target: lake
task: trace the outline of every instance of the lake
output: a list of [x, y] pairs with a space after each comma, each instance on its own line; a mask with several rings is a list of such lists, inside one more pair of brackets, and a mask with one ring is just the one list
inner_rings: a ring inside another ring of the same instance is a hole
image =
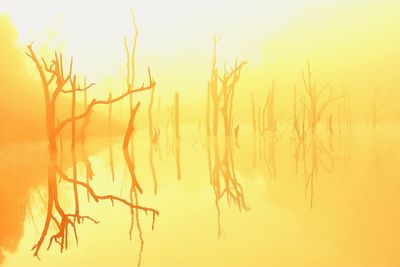
[[[178, 181], [174, 154], [164, 131], [160, 136], [159, 148], [153, 156], [158, 183], [158, 194], [154, 196], [149, 160], [147, 130], [139, 130], [135, 135], [136, 174], [144, 192], [139, 198], [140, 205], [156, 208], [160, 212], [152, 231], [152, 214], [139, 213], [144, 242], [141, 266], [351, 266], [400, 266], [400, 228], [400, 127], [396, 125], [382, 125], [376, 130], [361, 124], [352, 126], [351, 132], [335, 133], [330, 137], [323, 129], [314, 137], [307, 137], [305, 151], [300, 148], [291, 127], [280, 127], [275, 135], [254, 138], [251, 126], [241, 126], [238, 142], [239, 147], [234, 150], [236, 173], [243, 188], [246, 203], [250, 209], [239, 211], [238, 206], [221, 199], [220, 210], [222, 235], [218, 235], [218, 221], [213, 188], [210, 184], [205, 146], [204, 129], [193, 125], [184, 125], [181, 130], [181, 154], [182, 180]], [[40, 168], [45, 170], [47, 156], [28, 159], [22, 174], [14, 167], [16, 174], [2, 175], [2, 179], [12, 179], [16, 175], [15, 181], [28, 186], [10, 186], [16, 190], [0, 190], [3, 199], [8, 199], [9, 207], [1, 206], [0, 216], [17, 217], [13, 220], [0, 218], [3, 236], [0, 240], [5, 258], [3, 266], [136, 266], [139, 258], [140, 246], [137, 229], [133, 231], [132, 241], [129, 241], [130, 209], [117, 203], [87, 201], [85, 189], [80, 191], [81, 214], [88, 215], [101, 222], [97, 224], [87, 221], [77, 227], [79, 243], [77, 247], [71, 230], [68, 249], [61, 254], [58, 246], [54, 245], [47, 251], [47, 239], [40, 253], [41, 261], [32, 256], [31, 248], [37, 242], [46, 214], [46, 184], [43, 178], [32, 179], [29, 175], [40, 176], [41, 172], [30, 171]], [[92, 152], [90, 158], [95, 174], [92, 184], [98, 194], [114, 194], [129, 199], [129, 175], [122, 155], [122, 137], [114, 137], [113, 154], [116, 180], [112, 183], [107, 142], [102, 139], [88, 140], [105, 146]], [[61, 204], [73, 210], [72, 185], [62, 182], [59, 191]], [[12, 162], [12, 157], [3, 146], [1, 155]], [[84, 175], [83, 164], [79, 164], [79, 177]], [[45, 142], [32, 146], [46, 148]], [[312, 172], [312, 196], [310, 176]], [[23, 148], [14, 146], [13, 151]], [[261, 149], [265, 143], [266, 150]]]

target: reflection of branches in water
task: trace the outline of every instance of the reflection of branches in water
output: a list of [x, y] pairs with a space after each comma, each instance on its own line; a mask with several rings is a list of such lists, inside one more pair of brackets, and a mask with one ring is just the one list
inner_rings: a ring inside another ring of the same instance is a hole
[[[128, 148], [129, 142], [131, 139], [132, 134], [134, 130], [133, 123], [138, 109], [141, 103], [138, 103], [132, 111], [130, 117], [123, 144], [123, 148], [124, 156], [132, 181], [131, 180], [130, 195], [130, 203], [135, 203], [136, 206], [138, 206], [138, 196], [137, 192], [142, 193], [142, 189], [139, 184], [135, 172], [135, 166], [134, 159], [129, 153]], [[136, 221], [136, 225], [139, 233], [139, 237], [141, 242], [141, 246], [140, 248], [138, 266], [139, 266], [141, 261], [141, 257], [144, 245], [144, 241], [139, 219], [139, 209], [135, 207], [135, 212], [133, 206], [131, 206], [131, 223], [129, 233], [131, 241], [132, 237], [132, 233], [135, 221]], [[135, 202], [132, 201], [134, 196]]]
[[[116, 201], [138, 211], [151, 212], [156, 216], [159, 212], [150, 208], [140, 206], [119, 197], [111, 195], [105, 195], [101, 196], [96, 194], [88, 182], [82, 182], [77, 178], [75, 149], [76, 137], [76, 122], [83, 119], [87, 120], [96, 105], [109, 105], [123, 99], [133, 93], [148, 90], [154, 87], [155, 83], [150, 79], [149, 85], [136, 89], [130, 91], [115, 98], [102, 101], [94, 99], [87, 105], [84, 111], [80, 114], [76, 115], [75, 110], [76, 92], [86, 91], [92, 86], [90, 85], [81, 89], [76, 82], [76, 76], [72, 76], [72, 58], [70, 64], [68, 74], [64, 73], [63, 58], [61, 53], [55, 53], [50, 65], [43, 59], [40, 62], [33, 50], [32, 45], [28, 45], [28, 50], [27, 54], [32, 60], [35, 65], [40, 76], [44, 93], [46, 112], [46, 124], [49, 152], [47, 190], [48, 194], [46, 219], [38, 241], [33, 247], [34, 252], [34, 256], [39, 258], [39, 252], [48, 234], [52, 222], [58, 231], [50, 237], [48, 250], [54, 242], [59, 245], [61, 251], [68, 248], [68, 231], [72, 229], [77, 243], [78, 239], [76, 223], [80, 224], [85, 220], [89, 220], [97, 224], [97, 221], [88, 216], [80, 214], [79, 203], [78, 186], [86, 190], [95, 202], [102, 200], [109, 200], [113, 203]], [[58, 136], [68, 123], [72, 125], [71, 149], [73, 164], [73, 177], [69, 178], [58, 164], [58, 151], [57, 140]], [[74, 213], [66, 212], [59, 202], [58, 193], [58, 184], [56, 178], [58, 174], [64, 181], [73, 185], [74, 201], [75, 210]], [[57, 98], [61, 93], [72, 94], [71, 117], [63, 120], [56, 125], [56, 104]], [[69, 83], [71, 90], [64, 90]]]
[[[208, 85], [207, 98], [207, 114], [206, 118], [208, 142], [207, 147], [207, 152], [209, 163], [209, 169], [211, 174], [210, 178], [215, 194], [215, 203], [218, 215], [218, 233], [220, 237], [222, 234], [220, 211], [220, 200], [225, 196], [229, 206], [232, 201], [238, 206], [240, 212], [242, 208], [247, 209], [244, 198], [242, 187], [238, 181], [235, 170], [233, 151], [233, 144], [232, 140], [233, 130], [233, 115], [232, 117], [234, 91], [236, 84], [240, 77], [241, 70], [245, 63], [238, 64], [237, 61], [234, 67], [230, 72], [225, 71], [223, 75], [219, 75], [216, 65], [216, 48], [217, 38], [214, 36], [214, 48], [211, 78]], [[224, 129], [223, 150], [220, 152], [219, 137], [219, 118], [222, 117]], [[211, 132], [210, 124], [212, 119], [212, 139], [210, 138]]]
[[28, 210], [28, 214], [31, 221], [35, 229], [36, 233], [39, 233], [39, 231], [34, 218], [32, 210], [30, 203], [28, 203], [27, 206]]
[[[274, 134], [268, 131], [264, 133], [262, 137], [264, 141], [263, 140], [264, 145], [263, 150], [263, 155], [264, 161], [268, 169], [271, 178], [276, 179], [277, 175], [276, 158], [276, 139]], [[265, 147], [267, 144], [267, 148]]]
[[[335, 162], [341, 162], [345, 164], [346, 158], [334, 154], [329, 150], [326, 147], [320, 139], [317, 134], [313, 133], [310, 137], [310, 141], [305, 143], [308, 147], [306, 149], [309, 153], [306, 157], [304, 166], [305, 170], [305, 180], [306, 184], [305, 193], [306, 197], [309, 196], [310, 200], [310, 207], [313, 208], [314, 192], [314, 184], [319, 172], [319, 166], [323, 169], [328, 173], [333, 173], [335, 166]], [[329, 160], [330, 166], [326, 163], [326, 160]]]
[[375, 168], [379, 169], [381, 166], [381, 162], [382, 164], [381, 158], [382, 148], [377, 135], [377, 131], [378, 130], [374, 129], [373, 136], [373, 140], [374, 154], [374, 158]]
[[315, 136], [313, 133], [312, 137], [311, 146], [311, 160], [310, 158], [311, 166], [310, 171], [306, 171], [308, 170], [307, 165], [305, 165], [305, 179], [306, 185], [305, 190], [305, 194], [306, 198], [309, 190], [310, 194], [310, 205], [311, 209], [313, 207], [314, 191], [314, 181], [318, 172], [318, 157]]
[[[115, 202], [123, 204], [131, 208], [132, 213], [134, 209], [136, 212], [136, 221], [139, 233], [140, 233], [141, 247], [140, 256], [143, 249], [143, 245], [144, 243], [139, 222], [139, 218], [138, 211], [141, 210], [146, 213], [151, 212], [153, 215], [153, 219], [152, 226], [154, 223], [155, 215], [159, 215], [158, 211], [154, 209], [145, 207], [139, 205], [136, 191], [135, 186], [133, 190], [135, 194], [135, 204], [133, 204], [132, 197], [132, 188], [131, 191], [131, 200], [129, 201], [119, 197], [111, 195], [97, 195], [91, 187], [87, 184], [70, 178], [56, 165], [56, 170], [63, 179], [68, 182], [78, 185], [87, 189], [95, 202], [99, 202], [101, 200], [109, 200], [113, 206]], [[76, 242], [78, 242], [78, 237], [76, 231], [75, 223], [76, 215], [69, 214], [65, 214], [61, 221], [61, 223], [53, 217], [52, 218], [56, 223], [60, 230], [58, 234], [51, 236], [53, 237], [50, 239], [49, 248], [53, 238], [61, 247], [61, 251], [65, 247], [67, 250], [67, 242], [68, 224], [70, 224], [74, 231]], [[79, 219], [86, 219], [96, 223], [100, 223], [88, 216], [79, 216]], [[72, 217], [73, 221], [70, 219]], [[61, 238], [61, 241], [58, 239]], [[140, 259], [139, 264], [140, 266]]]

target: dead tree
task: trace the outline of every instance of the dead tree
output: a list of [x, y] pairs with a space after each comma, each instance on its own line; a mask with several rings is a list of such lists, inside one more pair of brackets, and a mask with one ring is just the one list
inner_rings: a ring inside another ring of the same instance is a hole
[[[307, 198], [309, 193], [310, 202], [310, 206], [312, 209], [315, 191], [314, 188], [314, 183], [318, 173], [319, 167], [321, 167], [328, 172], [332, 172], [335, 160], [344, 161], [346, 160], [334, 154], [325, 147], [318, 137], [317, 131], [317, 127], [326, 109], [334, 102], [345, 98], [345, 95], [333, 96], [333, 91], [329, 83], [320, 89], [318, 89], [314, 78], [311, 71], [310, 63], [308, 61], [307, 68], [307, 74], [303, 73], [303, 79], [304, 87], [306, 92], [307, 100], [303, 103], [305, 107], [308, 118], [308, 128], [311, 132], [309, 147], [302, 149], [305, 150], [310, 151], [308, 167], [305, 164], [305, 178], [306, 186], [305, 193]], [[324, 92], [330, 87], [330, 95], [327, 98], [323, 99]], [[331, 163], [331, 168], [325, 163], [324, 159], [328, 159]], [[306, 147], [306, 144], [302, 145]]]
[[155, 151], [158, 152], [160, 161], [162, 160], [162, 151], [160, 148], [160, 139], [161, 131], [160, 120], [161, 102], [161, 98], [159, 95], [157, 105], [156, 123], [154, 131], [156, 131], [155, 132], [153, 140], [154, 146]]
[[[275, 85], [274, 80], [270, 89], [268, 92], [263, 111], [263, 124], [264, 128], [263, 131], [267, 130], [273, 132], [274, 134], [276, 130], [275, 109], [275, 104], [274, 106], [275, 98]], [[267, 125], [265, 125], [265, 113], [267, 113], [267, 119], [266, 121]]]
[[[95, 107], [101, 105], [109, 105], [120, 101], [133, 93], [149, 90], [155, 86], [155, 82], [151, 78], [148, 85], [133, 89], [115, 98], [106, 100], [98, 100], [94, 99], [90, 102], [82, 113], [76, 115], [75, 108], [75, 104], [76, 93], [88, 90], [94, 84], [81, 88], [77, 85], [76, 76], [72, 74], [72, 57], [69, 66], [68, 72], [64, 72], [64, 67], [62, 53], [55, 53], [50, 63], [46, 62], [43, 58], [39, 59], [30, 44], [26, 53], [35, 65], [41, 80], [44, 95], [46, 112], [46, 128], [49, 152], [47, 188], [48, 194], [46, 219], [39, 239], [32, 249], [34, 252], [34, 256], [39, 258], [39, 253], [46, 238], [49, 238], [48, 250], [55, 241], [60, 247], [61, 251], [68, 248], [68, 231], [72, 229], [76, 241], [78, 244], [78, 239], [76, 223], [81, 224], [84, 220], [88, 220], [98, 224], [98, 222], [89, 216], [81, 214], [79, 208], [79, 199], [78, 188], [86, 189], [91, 198], [96, 202], [105, 201], [117, 202], [121, 204], [139, 211], [150, 212], [154, 215], [158, 215], [158, 211], [154, 209], [137, 205], [131, 201], [112, 195], [98, 195], [88, 182], [83, 182], [77, 177], [76, 168], [73, 166], [73, 178], [69, 177], [58, 164], [58, 153], [57, 138], [62, 130], [68, 125], [71, 125], [71, 152], [74, 151], [76, 139], [76, 123], [81, 120], [85, 120], [92, 112]], [[71, 184], [73, 188], [74, 198], [74, 212], [69, 212], [60, 204], [58, 196], [58, 184], [56, 180], [58, 174], [63, 181]], [[71, 117], [65, 119], [56, 124], [56, 104], [58, 97], [62, 94], [68, 94], [72, 95]], [[52, 221], [57, 230], [53, 235], [49, 233]], [[69, 85], [70, 89], [66, 90]]]
[[210, 84], [209, 82], [206, 97], [206, 116], [205, 121], [206, 127], [206, 134], [207, 138], [205, 146], [206, 151], [207, 155], [208, 170], [210, 179], [210, 185], [213, 185], [212, 171], [212, 167], [211, 144], [211, 135], [210, 116], [210, 112], [211, 106], [210, 101], [211, 103], [210, 94]]
[[[124, 43], [126, 58], [126, 82], [127, 92], [131, 92], [133, 89], [135, 85], [135, 56], [137, 45], [138, 33], [138, 29], [133, 10], [131, 10], [131, 15], [133, 27], [134, 28], [133, 41], [131, 48], [129, 48], [127, 38], [128, 37], [124, 36]], [[131, 111], [133, 108], [133, 97], [131, 93], [129, 96], [129, 110]], [[131, 142], [131, 147], [130, 147], [132, 155], [134, 155], [134, 143], [132, 139]]]
[[253, 91], [251, 95], [252, 97], [252, 117], [253, 135], [253, 167], [257, 166], [256, 165], [257, 159], [257, 122], [256, 117], [255, 104], [254, 93]]
[[275, 151], [276, 143], [275, 145], [276, 133], [275, 106], [274, 104], [275, 100], [275, 84], [273, 80], [270, 90], [268, 90], [267, 95], [262, 112], [260, 120], [259, 136], [260, 140], [260, 160], [264, 161], [267, 167], [269, 174], [271, 178], [275, 179], [277, 175], [277, 172], [275, 156]]
[[320, 121], [323, 114], [326, 108], [333, 102], [345, 97], [342, 95], [333, 97], [332, 93], [329, 98], [324, 100], [322, 98], [324, 91], [330, 86], [329, 83], [324, 86], [319, 90], [316, 85], [315, 79], [313, 78], [310, 65], [308, 61], [307, 68], [307, 75], [303, 73], [303, 81], [305, 90], [308, 97], [307, 98], [308, 102], [307, 103], [308, 125], [309, 130], [311, 130], [314, 134]]
[[[124, 44], [126, 56], [126, 67], [127, 73], [126, 77], [127, 91], [129, 92], [133, 90], [135, 82], [135, 54], [137, 45], [138, 33], [138, 29], [133, 11], [131, 9], [132, 24], [133, 22], [134, 30], [134, 37], [132, 47], [133, 48], [129, 49], [127, 39], [125, 35], [124, 40]], [[130, 110], [134, 109], [133, 108], [133, 97], [131, 93], [129, 96], [129, 100]]]
[[[134, 127], [133, 123], [138, 109], [140, 105], [140, 101], [131, 111], [130, 117], [124, 139], [123, 146], [124, 158], [127, 164], [130, 174], [132, 180], [130, 190], [130, 202], [133, 203], [138, 207], [139, 204], [138, 199], [138, 190], [140, 194], [143, 192], [135, 173], [135, 164], [134, 159], [129, 153], [128, 146], [134, 131]], [[141, 245], [139, 255], [138, 266], [140, 266], [142, 253], [143, 252], [144, 242], [142, 231], [139, 218], [139, 209], [131, 206], [131, 223], [129, 233], [131, 241], [132, 237], [132, 233], [135, 223], [138, 231]], [[152, 228], [154, 228], [154, 222], [153, 220]], [[151, 77], [149, 72], [150, 81], [151, 81]]]
[[[216, 64], [216, 52], [217, 38], [214, 36], [214, 48], [213, 53], [211, 78], [208, 84], [208, 98], [207, 102], [210, 106], [207, 119], [212, 121], [212, 142], [213, 146], [211, 147], [213, 158], [211, 169], [211, 179], [215, 195], [215, 202], [218, 214], [218, 234], [221, 235], [222, 233], [220, 217], [220, 200], [225, 196], [229, 205], [232, 201], [238, 206], [239, 210], [247, 209], [245, 201], [242, 187], [237, 178], [235, 170], [233, 152], [234, 148], [232, 138], [233, 134], [233, 116], [232, 116], [235, 87], [240, 77], [242, 67], [247, 63], [242, 61], [239, 65], [237, 60], [234, 67], [230, 72], [224, 72], [222, 76], [218, 72]], [[220, 132], [219, 130], [220, 118], [222, 118], [223, 126], [223, 137], [224, 142], [222, 152], [218, 142]], [[207, 125], [211, 124], [208, 120]]]
[[305, 125], [306, 109], [304, 97], [303, 95], [302, 104], [299, 110], [298, 106], [297, 89], [296, 87], [294, 88], [293, 107], [294, 118], [293, 123], [293, 127], [295, 131], [296, 135], [295, 141], [296, 145], [295, 152], [295, 165], [296, 175], [298, 174], [299, 166], [299, 162], [302, 161], [305, 163], [305, 142], [306, 132]]
[[[129, 49], [128, 42], [126, 36], [124, 38], [124, 43], [126, 58], [126, 71], [127, 69], [126, 81], [127, 91], [128, 93], [132, 91], [135, 85], [135, 59], [137, 44], [138, 36], [139, 32], [134, 13], [131, 9], [131, 15], [134, 31], [132, 47]], [[148, 109], [149, 129], [150, 144], [149, 147], [149, 162], [152, 174], [153, 180], [154, 190], [154, 194], [158, 193], [157, 192], [157, 184], [156, 173], [154, 168], [153, 157], [153, 151], [156, 144], [159, 136], [159, 132], [155, 131], [153, 134], [152, 110], [154, 95], [154, 91], [155, 87], [151, 88], [149, 111]], [[133, 110], [133, 97], [131, 93], [129, 96], [129, 102], [130, 110]], [[134, 156], [134, 143], [131, 139], [131, 152]], [[149, 78], [151, 78], [150, 71], [149, 69]]]

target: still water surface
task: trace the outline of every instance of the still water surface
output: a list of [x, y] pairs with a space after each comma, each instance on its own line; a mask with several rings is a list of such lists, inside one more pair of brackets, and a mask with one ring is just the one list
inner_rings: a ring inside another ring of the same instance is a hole
[[[400, 150], [399, 128], [392, 126], [373, 131], [364, 127], [353, 127], [352, 133], [347, 136], [336, 134], [330, 139], [322, 134], [319, 139], [332, 153], [326, 153], [319, 148], [318, 174], [314, 177], [313, 207], [310, 206], [310, 194], [305, 193], [305, 176], [302, 168], [304, 161], [295, 161], [296, 141], [287, 133], [273, 138], [274, 148], [267, 153], [275, 158], [276, 177], [272, 179], [269, 169], [260, 159], [256, 150], [256, 166], [253, 166], [253, 136], [250, 128], [243, 128], [239, 137], [240, 148], [235, 150], [235, 159], [237, 171], [250, 210], [239, 212], [236, 206], [228, 207], [226, 201], [221, 201], [221, 220], [223, 235], [218, 237], [217, 213], [214, 193], [209, 181], [206, 152], [203, 145], [205, 141], [196, 127], [187, 126], [182, 129], [182, 181], [177, 181], [175, 159], [171, 152], [167, 152], [165, 140], [161, 139], [160, 148], [161, 154], [155, 154], [155, 164], [159, 186], [157, 197], [152, 194], [152, 180], [148, 160], [146, 130], [139, 131], [135, 138], [137, 175], [145, 192], [139, 199], [141, 205], [153, 207], [160, 211], [160, 216], [156, 218], [154, 231], [151, 230], [152, 215], [139, 214], [145, 243], [142, 258], [142, 266], [336, 266], [400, 266]], [[99, 220], [99, 225], [88, 221], [78, 226], [79, 246], [76, 247], [72, 234], [69, 243], [73, 245], [61, 255], [57, 246], [53, 246], [46, 252], [47, 243], [41, 251], [41, 262], [34, 258], [30, 250], [38, 238], [45, 218], [45, 184], [41, 180], [24, 192], [13, 192], [28, 195], [20, 197], [28, 203], [14, 209], [22, 209], [20, 234], [10, 235], [16, 244], [14, 249], [4, 250], [5, 257], [4, 266], [136, 266], [139, 252], [138, 232], [134, 231], [133, 241], [129, 241], [130, 209], [116, 203], [114, 207], [108, 202], [96, 204], [92, 201], [88, 204], [83, 189], [80, 196], [83, 213]], [[128, 174], [121, 151], [121, 143], [117, 142], [113, 147], [116, 181], [112, 183], [107, 149], [101, 149], [90, 157], [95, 173], [93, 186], [99, 194], [113, 193], [128, 198]], [[67, 207], [71, 202], [71, 185], [62, 184], [60, 190], [61, 200]], [[341, 159], [331, 159], [332, 154]], [[79, 173], [85, 173], [82, 166]]]

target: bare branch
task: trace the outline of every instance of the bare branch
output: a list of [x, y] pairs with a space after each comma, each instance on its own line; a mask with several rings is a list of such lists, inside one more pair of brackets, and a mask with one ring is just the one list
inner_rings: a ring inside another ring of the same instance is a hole
[[75, 181], [67, 176], [63, 170], [57, 165], [56, 166], [56, 170], [63, 180], [64, 180], [71, 183], [75, 183], [80, 186], [86, 188], [89, 192], [92, 198], [97, 202], [101, 200], [110, 200], [119, 202], [131, 208], [141, 210], [145, 212], [151, 212], [157, 215], [159, 215], [159, 211], [152, 208], [151, 208], [135, 205], [131, 203], [125, 199], [115, 196], [111, 195], [96, 195], [96, 194], [92, 188], [87, 184], [78, 180], [79, 181]]
[[[120, 100], [133, 93], [138, 92], [145, 91], [151, 89], [156, 85], [155, 81], [153, 81], [147, 86], [143, 86], [137, 89], [132, 90], [125, 93], [121, 95], [120, 96], [110, 100], [105, 100], [99, 101], [95, 99], [93, 99], [86, 109], [82, 114], [76, 116], [74, 120], [79, 120], [84, 118], [89, 114], [91, 113], [94, 106], [97, 105], [104, 105], [111, 104]], [[68, 123], [72, 122], [73, 118], [68, 118], [63, 121], [59, 124], [55, 130], [55, 134], [57, 135]]]
[[[80, 88], [80, 86], [77, 86], [79, 87], [73, 90], [76, 91], [82, 92], [85, 91], [89, 89], [93, 86], [97, 84], [93, 83], [91, 83], [91, 84], [83, 88]], [[72, 93], [73, 91], [71, 90], [66, 90], [62, 89], [61, 92], [66, 93]]]
[[138, 102], [135, 107], [131, 111], [130, 117], [127, 128], [123, 143], [123, 147], [124, 157], [128, 167], [132, 180], [132, 187], [137, 188], [140, 193], [143, 193], [143, 191], [137, 180], [135, 173], [135, 166], [130, 155], [129, 156], [128, 148], [129, 142], [132, 134], [134, 130], [133, 124], [137, 111], [140, 106], [140, 102]]
[[331, 103], [340, 99], [344, 98], [343, 94], [342, 96], [332, 97], [334, 98], [329, 98], [321, 107], [317, 115], [317, 120], [319, 120], [320, 119], [323, 112], [328, 106]]

